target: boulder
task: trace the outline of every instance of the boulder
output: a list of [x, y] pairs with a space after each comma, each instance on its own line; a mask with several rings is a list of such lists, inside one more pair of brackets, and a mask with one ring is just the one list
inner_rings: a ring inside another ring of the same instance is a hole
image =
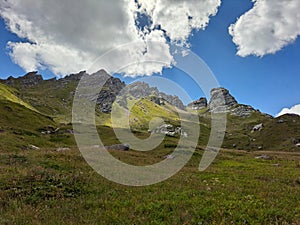
[[188, 137], [188, 134], [180, 127], [174, 127], [173, 125], [169, 124], [163, 124], [158, 127], [152, 130], [149, 130], [150, 133], [161, 134], [163, 134], [172, 137], [179, 136], [186, 137], [184, 138]]
[[70, 151], [72, 149], [68, 148], [57, 148], [56, 151], [59, 152]]
[[34, 145], [29, 145], [29, 148], [33, 150], [40, 150], [40, 148]]
[[115, 145], [110, 146], [106, 146], [104, 147], [108, 150], [113, 150], [124, 151], [128, 151], [130, 148], [131, 147], [127, 144], [117, 144]]
[[256, 156], [255, 159], [260, 159], [269, 160], [273, 159], [268, 155], [264, 154], [265, 155]]
[[264, 126], [262, 122], [261, 124], [255, 125], [252, 130], [252, 132], [261, 131], [262, 130]]

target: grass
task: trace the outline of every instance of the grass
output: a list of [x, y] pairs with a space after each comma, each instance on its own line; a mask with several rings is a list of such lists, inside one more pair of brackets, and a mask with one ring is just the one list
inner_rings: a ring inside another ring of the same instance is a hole
[[[89, 167], [76, 148], [65, 152], [56, 152], [54, 148], [44, 148], [39, 151], [0, 152], [0, 224], [293, 224], [298, 224], [300, 220], [300, 169], [299, 165], [300, 159], [299, 153], [266, 152], [273, 158], [269, 160], [255, 159], [256, 155], [264, 153], [226, 150], [222, 151], [208, 170], [201, 172], [197, 170], [203, 151], [199, 147], [190, 162], [177, 174], [165, 182], [145, 187], [127, 187], [110, 182], [96, 173]], [[168, 138], [155, 151], [147, 152], [138, 152], [134, 151], [122, 152], [111, 151], [113, 155], [126, 162], [139, 165], [150, 164], [161, 160], [170, 152], [177, 142], [177, 138]], [[110, 127], [99, 127], [107, 143], [115, 143]], [[145, 137], [146, 133], [136, 133], [140, 137]]]
[[[291, 140], [300, 139], [299, 119], [289, 115], [276, 119], [271, 119], [258, 113], [253, 113], [250, 117], [244, 118], [228, 115], [227, 129], [222, 151], [210, 167], [204, 172], [198, 172], [199, 163], [210, 134], [210, 115], [205, 108], [199, 111], [200, 133], [197, 149], [189, 163], [178, 173], [167, 181], [147, 187], [128, 187], [113, 183], [105, 179], [90, 168], [76, 147], [74, 138], [70, 131], [72, 92], [76, 85], [76, 81], [65, 82], [57, 86], [52, 83], [56, 80], [44, 81], [36, 87], [23, 89], [17, 85], [18, 91], [0, 84], [0, 167], [0, 224], [209, 224], [300, 224], [300, 153]], [[130, 120], [134, 135], [142, 140], [148, 137], [149, 122], [156, 117], [161, 117], [168, 123], [179, 126], [179, 119], [174, 107], [169, 105], [159, 106], [147, 99], [142, 99], [134, 105]], [[178, 138], [168, 137], [153, 151], [141, 152], [131, 150], [127, 152], [111, 151], [111, 155], [124, 162], [137, 166], [149, 165], [160, 162], [178, 146]], [[98, 131], [104, 144], [111, 145], [119, 143], [111, 126], [110, 114], [97, 113], [96, 121]], [[263, 131], [251, 132], [252, 127], [260, 123], [264, 124]], [[50, 134], [41, 134], [50, 128], [59, 128], [58, 132]], [[256, 159], [260, 154], [269, 154], [270, 160]], [[56, 152], [57, 147], [69, 147], [70, 151]], [[40, 150], [31, 150], [30, 145], [38, 146]], [[255, 151], [259, 146], [263, 146], [260, 151]], [[236, 150], [225, 150], [233, 148], [234, 144]]]
[[16, 92], [17, 94], [17, 90], [16, 90], [11, 87], [9, 87], [5, 85], [0, 83], [0, 100], [10, 101], [11, 102], [19, 104], [31, 110], [36, 111], [38, 111], [37, 110], [27, 103], [24, 102], [24, 101], [17, 97]]
[[[67, 130], [71, 130], [73, 126], [67, 125], [59, 125], [50, 117], [44, 115], [35, 111], [30, 110], [22, 105], [9, 101], [4, 100], [0, 100], [0, 115], [1, 113], [0, 122], [0, 140], [1, 138], [0, 146], [1, 152], [5, 151], [9, 152], [13, 151], [16, 152], [31, 148], [28, 146], [33, 145], [39, 147], [56, 147], [75, 146], [74, 136], [68, 133], [67, 134]], [[57, 133], [49, 135], [43, 135], [41, 132], [49, 129], [48, 126], [61, 129]]]

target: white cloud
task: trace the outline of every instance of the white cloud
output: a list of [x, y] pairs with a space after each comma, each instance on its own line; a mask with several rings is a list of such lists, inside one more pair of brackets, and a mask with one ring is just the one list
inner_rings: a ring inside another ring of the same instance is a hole
[[191, 33], [192, 29], [204, 29], [208, 25], [210, 16], [216, 15], [218, 8], [221, 4], [221, 0], [191, 0], [187, 1], [183, 0], [157, 0], [153, 1], [145, 0], [140, 0], [141, 6], [141, 11], [145, 11], [150, 14], [153, 19], [154, 25], [161, 25], [162, 29], [166, 30], [167, 33], [171, 40], [177, 42], [175, 41], [185, 42]]
[[254, 7], [239, 18], [236, 23], [231, 25], [229, 28], [229, 32], [233, 37], [233, 41], [238, 47], [237, 55], [244, 57], [250, 55], [263, 56], [267, 54], [272, 54], [280, 50], [287, 45], [293, 42], [300, 34], [300, 0], [282, 0], [278, 1], [270, 0], [253, 0], [254, 4]]
[[[91, 63], [98, 57], [108, 51], [126, 43], [134, 42], [139, 43], [137, 49], [123, 49], [112, 59], [99, 66], [106, 68], [112, 68], [112, 64], [117, 65], [123, 63], [147, 60], [168, 62], [163, 65], [155, 63], [145, 64], [139, 63], [122, 69], [127, 76], [144, 75], [150, 75], [154, 73], [160, 73], [164, 67], [170, 67], [173, 61], [166, 35], [174, 42], [186, 43], [193, 29], [205, 28], [209, 21], [209, 17], [216, 14], [220, 0], [205, 0], [201, 1], [193, 0], [139, 0], [142, 6], [139, 10], [134, 0], [116, 0], [112, 1], [102, 0], [81, 0], [77, 1], [71, 0], [0, 0], [0, 16], [4, 18], [9, 30], [28, 41], [17, 43], [9, 42], [8, 46], [12, 60], [25, 70], [29, 71], [48, 68], [58, 75], [65, 75], [89, 68]], [[140, 32], [136, 26], [137, 11], [146, 13], [153, 22], [148, 32]], [[150, 41], [159, 41], [158, 46], [151, 45]], [[165, 32], [157, 28], [158, 24]]]
[[300, 116], [300, 104], [298, 105], [296, 105], [290, 108], [291, 109], [287, 108], [283, 108], [280, 113], [279, 113], [275, 116], [278, 117], [285, 114], [296, 114]]

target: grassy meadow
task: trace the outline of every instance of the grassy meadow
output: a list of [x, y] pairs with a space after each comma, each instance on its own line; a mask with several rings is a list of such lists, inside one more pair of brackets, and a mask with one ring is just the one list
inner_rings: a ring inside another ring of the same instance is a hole
[[[300, 154], [296, 152], [251, 152], [235, 150], [222, 150], [213, 163], [205, 172], [199, 172], [198, 168], [203, 150], [200, 145], [189, 163], [177, 174], [168, 180], [151, 186], [141, 187], [128, 187], [113, 183], [100, 176], [88, 166], [75, 145], [69, 151], [57, 152], [55, 147], [44, 147], [39, 150], [19, 150], [9, 151], [0, 149], [0, 224], [131, 224], [278, 224], [300, 224]], [[168, 137], [155, 151], [147, 152], [140, 152], [130, 151], [126, 152], [110, 151], [114, 156], [123, 161], [136, 165], [145, 165], [154, 163], [161, 160], [172, 151], [177, 142], [176, 138]], [[107, 127], [99, 127], [108, 145], [115, 142], [111, 129]], [[263, 154], [271, 156], [269, 160], [254, 158]], [[146, 133], [136, 133], [140, 137], [147, 137]]]

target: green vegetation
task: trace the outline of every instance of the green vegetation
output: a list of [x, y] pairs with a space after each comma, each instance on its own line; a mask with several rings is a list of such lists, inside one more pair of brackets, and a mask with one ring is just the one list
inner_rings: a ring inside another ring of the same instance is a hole
[[31, 110], [36, 111], [33, 107], [16, 96], [17, 90], [14, 89], [5, 85], [0, 83], [0, 101], [4, 101], [2, 100], [13, 102], [21, 105]]
[[[149, 187], [127, 187], [110, 182], [94, 172], [87, 164], [76, 149], [65, 152], [57, 152], [49, 147], [39, 151], [23, 151], [18, 153], [0, 152], [0, 224], [7, 224], [293, 224], [298, 224], [300, 220], [300, 182], [299, 169], [300, 156], [297, 152], [284, 154], [273, 152], [266, 152], [273, 158], [269, 160], [255, 159], [256, 153], [249, 153], [242, 151], [222, 151], [209, 169], [201, 173], [197, 169], [203, 151], [199, 149], [186, 167], [176, 175], [167, 181]], [[170, 148], [161, 147], [150, 153], [134, 152], [136, 151], [122, 152], [111, 151], [113, 155], [124, 161], [137, 165], [153, 163], [162, 160], [165, 155], [169, 154]], [[107, 131], [109, 136], [108, 128], [102, 128]], [[173, 140], [166, 140], [166, 144]]]
[[[297, 116], [287, 115], [275, 119], [254, 111], [249, 117], [227, 116], [228, 122], [223, 148], [211, 166], [204, 172], [198, 172], [199, 163], [210, 134], [210, 113], [205, 109], [199, 110], [200, 134], [196, 151], [187, 165], [175, 176], [161, 183], [146, 187], [128, 187], [113, 183], [103, 178], [89, 167], [77, 148], [74, 138], [71, 122], [72, 100], [77, 81], [71, 79], [60, 82], [55, 80], [41, 81], [38, 85], [25, 87], [16, 79], [14, 84], [16, 89], [0, 84], [0, 224], [187, 224], [300, 224], [300, 153], [294, 142], [300, 141], [300, 121]], [[159, 117], [169, 124], [180, 126], [179, 114], [170, 104], [157, 105], [148, 98], [144, 98], [137, 102], [130, 100], [128, 104], [133, 106], [130, 115], [130, 125], [135, 136], [142, 139], [149, 137], [148, 129], [155, 128], [162, 121], [153, 119]], [[113, 156], [122, 161], [134, 165], [151, 165], [165, 159], [178, 145], [178, 137], [167, 137], [157, 148], [149, 152], [127, 151], [110, 151]], [[105, 145], [119, 144], [112, 127], [111, 115], [96, 111], [96, 122], [99, 135]], [[253, 127], [261, 122], [263, 126], [261, 131], [252, 132]], [[125, 129], [121, 115], [116, 129]], [[184, 112], [187, 122], [191, 123], [192, 112]], [[263, 154], [267, 155], [266, 159], [254, 158]]]
[[[31, 110], [27, 108], [20, 104], [17, 104], [13, 102], [4, 100], [0, 100], [0, 140], [1, 138], [0, 147], [0, 151], [10, 152], [14, 151], [18, 152], [24, 150], [29, 149], [31, 144], [38, 147], [52, 147], [71, 146], [75, 145], [74, 136], [65, 132], [69, 129], [72, 129], [72, 126], [68, 125], [63, 125], [58, 126], [51, 117], [46, 116], [39, 113]], [[50, 134], [42, 134], [42, 131], [46, 131], [50, 128], [54, 130], [58, 128], [57, 127], [61, 128], [56, 133]]]

